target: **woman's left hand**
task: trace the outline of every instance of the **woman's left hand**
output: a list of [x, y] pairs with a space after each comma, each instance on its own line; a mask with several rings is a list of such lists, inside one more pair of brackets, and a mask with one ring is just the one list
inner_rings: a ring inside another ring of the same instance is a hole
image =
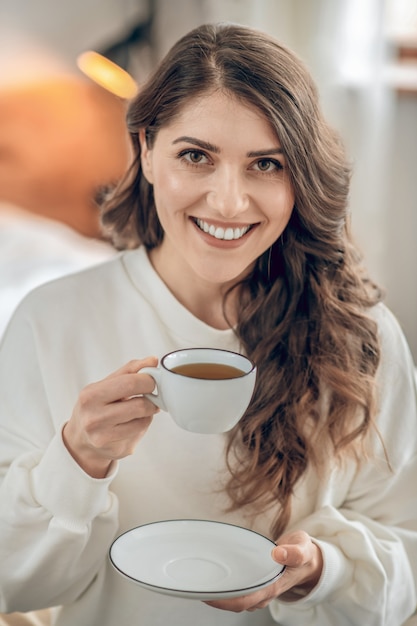
[[272, 552], [272, 558], [277, 562], [287, 567], [280, 578], [269, 586], [250, 594], [236, 598], [215, 600], [206, 602], [209, 606], [234, 612], [251, 611], [265, 607], [274, 599], [280, 596], [287, 600], [294, 600], [297, 596], [290, 591], [295, 587], [306, 595], [318, 582], [322, 572], [323, 560], [320, 548], [314, 543], [305, 531], [296, 531], [284, 535], [280, 538]]

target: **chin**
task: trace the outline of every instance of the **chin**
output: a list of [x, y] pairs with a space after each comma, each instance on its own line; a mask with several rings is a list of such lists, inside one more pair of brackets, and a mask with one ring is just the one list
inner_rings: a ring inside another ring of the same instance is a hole
[[247, 268], [226, 269], [223, 264], [222, 268], [212, 269], [208, 272], [206, 268], [202, 268], [198, 271], [195, 272], [200, 279], [208, 283], [215, 284], [220, 286], [224, 285], [228, 285], [239, 282], [250, 270]]

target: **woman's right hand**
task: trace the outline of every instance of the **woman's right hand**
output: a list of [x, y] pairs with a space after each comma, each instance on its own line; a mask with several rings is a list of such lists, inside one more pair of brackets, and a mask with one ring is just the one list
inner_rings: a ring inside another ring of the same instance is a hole
[[63, 440], [69, 452], [86, 473], [95, 478], [102, 478], [106, 476], [112, 462], [132, 454], [138, 442], [144, 436], [152, 421], [153, 415], [160, 410], [149, 400], [141, 395], [153, 391], [155, 383], [151, 376], [139, 373], [141, 368], [157, 366], [158, 361], [154, 356], [141, 360], [133, 360], [99, 382], [90, 384], [81, 391], [72, 415], [63, 430]]

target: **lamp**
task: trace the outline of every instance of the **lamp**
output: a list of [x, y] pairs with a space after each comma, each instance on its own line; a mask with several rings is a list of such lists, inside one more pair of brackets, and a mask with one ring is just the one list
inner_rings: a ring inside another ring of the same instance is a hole
[[104, 56], [94, 51], [86, 51], [79, 55], [77, 59], [77, 66], [88, 77], [108, 91], [124, 99], [131, 99], [137, 94], [138, 88], [136, 81], [132, 78], [128, 72], [123, 69], [118, 65]]

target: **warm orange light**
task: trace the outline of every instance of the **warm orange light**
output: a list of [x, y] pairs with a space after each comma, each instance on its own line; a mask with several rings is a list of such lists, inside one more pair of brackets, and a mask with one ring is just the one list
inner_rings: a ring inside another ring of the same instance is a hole
[[130, 74], [124, 70], [119, 66], [102, 55], [93, 51], [86, 51], [77, 57], [77, 65], [81, 71], [95, 82], [107, 90], [124, 99], [129, 99], [135, 96], [138, 90], [137, 84]]

